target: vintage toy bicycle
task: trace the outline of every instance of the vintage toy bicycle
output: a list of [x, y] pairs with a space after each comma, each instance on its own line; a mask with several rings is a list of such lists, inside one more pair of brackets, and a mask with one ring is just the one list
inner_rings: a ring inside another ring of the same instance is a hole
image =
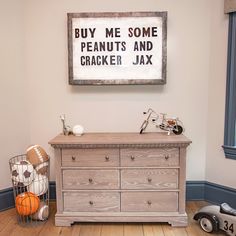
[[148, 111], [142, 113], [145, 115], [147, 115], [147, 117], [142, 124], [140, 130], [140, 134], [142, 134], [147, 127], [150, 121], [154, 123], [159, 117], [158, 115], [153, 109], [149, 108]]
[[168, 131], [168, 135], [169, 135], [171, 131], [172, 132], [177, 135], [180, 135], [183, 131], [183, 127], [182, 122], [178, 119], [180, 118], [173, 118], [175, 117], [169, 118], [167, 118], [165, 113], [160, 113], [162, 117], [162, 119], [161, 123], [156, 125], [158, 127], [163, 130]]
[[[167, 118], [165, 113], [160, 113], [160, 115], [153, 110], [154, 109], [149, 108], [147, 112], [143, 112], [143, 114], [147, 115], [147, 117], [142, 124], [140, 130], [140, 134], [142, 134], [145, 130], [150, 122], [150, 121], [154, 124], [155, 124], [157, 128], [159, 128], [168, 132], [168, 136], [172, 132], [177, 135], [178, 135], [182, 134], [183, 130], [183, 125], [181, 121], [177, 118], [171, 117], [172, 118]], [[161, 116], [161, 121], [159, 121], [160, 119]]]

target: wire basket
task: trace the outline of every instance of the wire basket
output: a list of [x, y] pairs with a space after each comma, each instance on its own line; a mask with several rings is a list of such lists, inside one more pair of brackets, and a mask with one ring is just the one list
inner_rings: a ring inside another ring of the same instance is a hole
[[9, 159], [10, 170], [13, 188], [15, 204], [17, 215], [18, 223], [22, 224], [37, 223], [48, 220], [49, 215], [49, 176], [50, 164], [49, 160], [41, 162], [37, 165], [33, 164], [28, 160], [26, 155], [18, 155]]

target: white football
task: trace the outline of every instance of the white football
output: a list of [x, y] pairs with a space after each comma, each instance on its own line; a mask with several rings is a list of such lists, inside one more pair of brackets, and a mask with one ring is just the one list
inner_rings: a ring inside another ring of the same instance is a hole
[[38, 196], [42, 195], [46, 193], [48, 189], [48, 180], [47, 176], [39, 174], [35, 174], [35, 178], [34, 179], [27, 187], [27, 191], [31, 192]]
[[36, 166], [35, 169], [37, 173], [37, 174], [41, 174], [44, 175], [48, 174], [49, 170], [49, 162], [47, 161], [45, 162], [44, 162]]
[[14, 185], [23, 186], [28, 186], [33, 180], [36, 173], [35, 172], [34, 168], [32, 164], [26, 160], [21, 160], [12, 165], [11, 170], [11, 177], [13, 181]]

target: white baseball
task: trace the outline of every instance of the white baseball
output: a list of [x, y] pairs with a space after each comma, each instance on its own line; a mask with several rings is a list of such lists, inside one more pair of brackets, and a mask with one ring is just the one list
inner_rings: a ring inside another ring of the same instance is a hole
[[76, 136], [80, 136], [84, 133], [84, 129], [83, 126], [79, 125], [75, 125], [73, 128], [73, 134]]

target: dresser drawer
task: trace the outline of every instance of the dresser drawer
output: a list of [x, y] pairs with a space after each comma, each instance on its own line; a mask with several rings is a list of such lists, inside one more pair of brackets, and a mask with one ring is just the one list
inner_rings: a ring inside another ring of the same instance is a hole
[[121, 211], [138, 212], [156, 212], [154, 211], [161, 212], [174, 212], [178, 211], [178, 193], [176, 192], [123, 192], [125, 193], [121, 193]]
[[63, 170], [63, 189], [118, 189], [119, 187], [119, 171], [117, 170]]
[[95, 167], [95, 166], [99, 167], [104, 166], [104, 167], [119, 166], [119, 149], [63, 149], [62, 152], [62, 166], [75, 166], [86, 167], [84, 166], [91, 167]]
[[64, 211], [75, 212], [115, 212], [120, 211], [120, 193], [90, 192], [82, 192], [78, 193], [65, 192], [64, 195]]
[[121, 166], [135, 166], [148, 167], [152, 167], [157, 166], [155, 167], [163, 166], [161, 167], [170, 166], [179, 166], [179, 149], [177, 148], [147, 148], [143, 149], [139, 148], [128, 148], [126, 149], [122, 149], [120, 150], [121, 160]]
[[121, 170], [121, 188], [124, 189], [173, 189], [177, 189], [178, 187], [178, 173], [179, 173], [178, 169], [124, 169], [126, 170]]

